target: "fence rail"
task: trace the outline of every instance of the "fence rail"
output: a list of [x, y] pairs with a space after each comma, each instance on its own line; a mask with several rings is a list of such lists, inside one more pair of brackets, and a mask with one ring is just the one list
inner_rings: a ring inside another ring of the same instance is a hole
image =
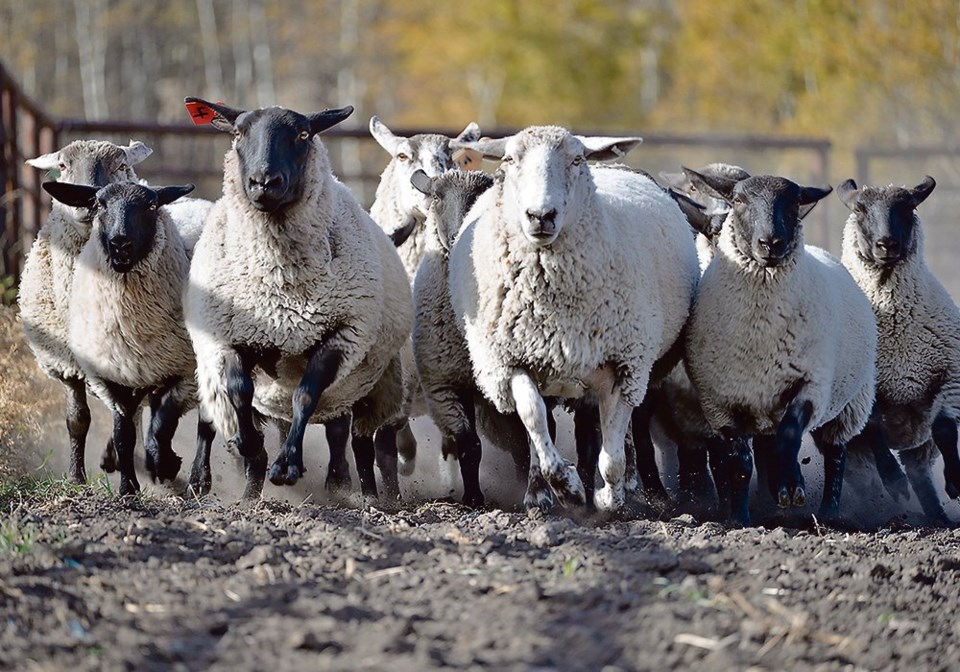
[[[47, 114], [41, 106], [25, 95], [0, 62], [0, 148], [0, 181], [3, 185], [3, 195], [0, 199], [0, 275], [20, 275], [24, 256], [49, 211], [49, 200], [40, 187], [44, 175], [24, 165], [24, 159], [52, 151], [75, 139], [95, 137], [124, 143], [130, 136], [143, 141], [154, 149], [154, 156], [137, 168], [138, 174], [154, 183], [196, 182], [198, 195], [213, 199], [219, 195], [223, 153], [228, 147], [228, 137], [208, 127], [182, 123], [170, 123], [60, 119]], [[825, 139], [796, 138], [753, 135], [686, 134], [597, 131], [577, 129], [583, 135], [642, 135], [643, 147], [626, 158], [637, 167], [676, 170], [680, 163], [691, 165], [717, 160], [735, 162], [772, 172], [779, 168], [789, 174], [818, 183], [828, 183], [831, 143]], [[365, 128], [336, 128], [324, 133], [336, 174], [369, 206], [386, 159], [384, 152], [377, 146]], [[813, 215], [811, 242], [824, 242], [828, 233], [824, 215]], [[456, 130], [397, 128], [393, 132], [405, 136], [430, 132], [456, 135]], [[516, 132], [514, 128], [483, 129], [486, 135], [498, 138]], [[794, 159], [784, 166], [784, 154]]]

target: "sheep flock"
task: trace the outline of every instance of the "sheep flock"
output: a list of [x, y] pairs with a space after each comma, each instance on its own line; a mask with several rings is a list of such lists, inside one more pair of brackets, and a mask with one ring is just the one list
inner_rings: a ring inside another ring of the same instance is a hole
[[[289, 487], [303, 478], [306, 427], [323, 423], [330, 451], [325, 487], [353, 492], [346, 446], [352, 450], [360, 495], [366, 503], [395, 503], [424, 460], [447, 465], [445, 487], [469, 507], [484, 508], [483, 446], [504, 450], [516, 468], [516, 506], [615, 515], [687, 510], [706, 518], [750, 526], [752, 510], [790, 510], [807, 504], [810, 478], [824, 482], [819, 523], [850, 524], [843, 485], [848, 462], [866, 465], [871, 486], [902, 500], [915, 494], [929, 523], [952, 525], [941, 500], [960, 498], [960, 310], [924, 262], [919, 206], [936, 187], [931, 176], [912, 187], [841, 184], [835, 193], [848, 209], [841, 259], [804, 242], [803, 218], [833, 190], [719, 163], [654, 177], [620, 162], [642, 139], [576, 135], [558, 126], [531, 126], [505, 138], [484, 138], [475, 123], [458, 135], [398, 136], [374, 116], [369, 131], [390, 156], [370, 211], [334, 174], [320, 135], [353, 114], [352, 106], [306, 114], [280, 107], [247, 110], [187, 97], [188, 107], [233, 139], [224, 159], [223, 194], [216, 202], [184, 197], [193, 185], [148, 185], [132, 169], [152, 153], [144, 144], [79, 141], [27, 163], [41, 170], [59, 168], [59, 180], [43, 184], [56, 202], [28, 255], [19, 297], [25, 334], [43, 372], [65, 385], [71, 479], [83, 483], [89, 392], [102, 399], [114, 417], [101, 468], [121, 473], [120, 496], [140, 491], [133, 458], [141, 437], [151, 480], [174, 481], [183, 462], [170, 444], [183, 414], [198, 408], [197, 451], [186, 485], [190, 498], [212, 492], [211, 451], [228, 450], [242, 463], [245, 499], [260, 499], [266, 485]], [[573, 416], [576, 464], [558, 448], [557, 417], [568, 410]], [[415, 439], [409, 421], [427, 415], [441, 432], [439, 448]], [[268, 423], [280, 428], [280, 451], [269, 456], [263, 435]], [[805, 435], [823, 458], [803, 467], [799, 454]]]

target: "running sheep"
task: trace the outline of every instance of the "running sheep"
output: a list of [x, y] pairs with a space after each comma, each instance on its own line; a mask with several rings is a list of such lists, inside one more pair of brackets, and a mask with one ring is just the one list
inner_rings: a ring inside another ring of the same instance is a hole
[[[930, 476], [930, 459], [936, 446], [943, 458], [947, 496], [960, 498], [960, 462], [957, 445], [957, 423], [960, 416], [960, 312], [948, 292], [928, 268], [923, 255], [923, 230], [915, 209], [928, 198], [937, 184], [929, 175], [915, 187], [857, 185], [852, 179], [838, 186], [838, 197], [851, 212], [844, 227], [842, 260], [870, 302], [878, 324], [877, 379], [876, 405], [867, 430], [852, 444], [875, 452], [885, 444], [901, 453], [911, 483], [926, 514], [939, 523], [949, 522]], [[899, 466], [877, 462], [885, 482], [898, 476]]]
[[[66, 421], [70, 446], [70, 478], [79, 484], [86, 481], [84, 458], [86, 438], [90, 423], [90, 415], [83, 372], [68, 345], [68, 310], [76, 260], [90, 236], [93, 214], [88, 208], [74, 208], [54, 201], [48, 220], [42, 227], [27, 256], [19, 289], [19, 302], [21, 317], [28, 343], [40, 367], [48, 376], [63, 383], [67, 390]], [[126, 146], [119, 146], [107, 141], [77, 140], [57, 151], [27, 160], [26, 164], [41, 170], [58, 171], [60, 181], [98, 186], [138, 180], [133, 167], [149, 157], [153, 151], [141, 142], [132, 141]], [[115, 469], [115, 450], [109, 443], [100, 466], [109, 472]]]
[[331, 172], [328, 155], [317, 134], [344, 120], [354, 109], [349, 107], [305, 115], [279, 107], [246, 111], [190, 98], [211, 111], [215, 128], [233, 134], [233, 144], [224, 159], [223, 195], [212, 210], [195, 249], [185, 300], [186, 321], [197, 357], [201, 405], [246, 461], [246, 497], [259, 497], [268, 468], [259, 422], [261, 415], [293, 422], [268, 476], [275, 485], [295, 484], [304, 473], [302, 445], [306, 423], [332, 420], [352, 411], [355, 456], [363, 495], [376, 496], [373, 433], [400, 412], [401, 374], [399, 351], [408, 338], [413, 320], [409, 282], [391, 241]]
[[[151, 188], [132, 182], [116, 183], [101, 187], [48, 181], [42, 187], [60, 203], [93, 212], [92, 232], [77, 258], [69, 301], [68, 344], [89, 386], [113, 410], [113, 441], [119, 460], [121, 496], [140, 491], [132, 457], [136, 440], [136, 416], [145, 397], [152, 392], [175, 401], [175, 409], [154, 414], [151, 428], [164, 450], [146, 449], [151, 473], [172, 480], [180, 469], [180, 460], [168, 444], [181, 414], [196, 404], [195, 359], [183, 321], [182, 292], [190, 264], [178, 232], [164, 206], [193, 190], [193, 185]], [[201, 420], [198, 443], [198, 457], [192, 482], [196, 489], [209, 488], [209, 445], [213, 438], [209, 426]]]
[[575, 468], [562, 458], [549, 434], [546, 408], [541, 395], [576, 398], [593, 389], [599, 399], [603, 441], [598, 465], [605, 484], [594, 496], [598, 510], [616, 510], [625, 504], [625, 470], [624, 439], [633, 408], [643, 401], [653, 364], [674, 345], [687, 318], [699, 276], [695, 246], [686, 221], [675, 201], [649, 177], [632, 171], [588, 165], [587, 161], [616, 157], [640, 143], [640, 138], [578, 138], [560, 127], [531, 127], [509, 137], [465, 145], [501, 162], [495, 185], [479, 197], [467, 217], [450, 255], [450, 293], [455, 314], [463, 326], [478, 388], [503, 413], [517, 412], [532, 439], [531, 470], [538, 469], [561, 502], [585, 502], [584, 485]]
[[781, 507], [805, 503], [804, 483], [797, 459], [803, 433], [809, 430], [825, 457], [825, 480], [821, 516], [837, 518], [848, 441], [865, 427], [874, 398], [877, 328], [869, 303], [845, 268], [824, 250], [803, 244], [801, 213], [826, 196], [831, 188], [802, 187], [782, 177], [754, 176], [741, 180], [699, 174], [687, 168], [686, 173], [699, 187], [729, 203], [731, 210], [723, 224], [716, 255], [704, 273], [688, 327], [686, 363], [710, 426], [731, 445], [729, 472], [733, 520], [749, 525], [748, 487], [753, 468], [749, 441], [752, 436], [774, 435], [771, 487]]

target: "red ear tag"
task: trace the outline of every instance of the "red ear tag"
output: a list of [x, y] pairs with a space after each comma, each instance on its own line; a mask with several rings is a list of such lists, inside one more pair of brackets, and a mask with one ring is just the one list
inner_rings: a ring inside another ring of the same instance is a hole
[[[202, 103], [197, 101], [186, 102], [185, 106], [191, 117], [191, 119], [195, 125], [206, 125], [212, 123], [216, 113], [213, 109]], [[219, 102], [216, 104], [224, 104]]]

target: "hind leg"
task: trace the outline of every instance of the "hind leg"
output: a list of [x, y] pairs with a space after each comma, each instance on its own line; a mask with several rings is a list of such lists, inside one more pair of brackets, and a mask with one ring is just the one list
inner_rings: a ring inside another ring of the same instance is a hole
[[931, 523], [938, 525], [949, 525], [950, 521], [942, 504], [939, 491], [934, 482], [931, 468], [934, 457], [935, 448], [932, 441], [929, 441], [919, 448], [900, 452], [900, 457], [911, 485], [919, 500], [922, 510]]
[[212, 423], [203, 419], [202, 414], [198, 420], [197, 433], [197, 448], [191, 471], [188, 489], [198, 496], [208, 494], [212, 488], [212, 476], [210, 463], [212, 443], [215, 437], [215, 430]]
[[380, 472], [383, 485], [385, 498], [389, 501], [397, 501], [400, 497], [398, 474], [398, 448], [397, 443], [398, 429], [397, 425], [387, 424], [377, 430], [374, 435], [375, 455], [375, 461]]
[[932, 437], [943, 458], [944, 464], [945, 487], [948, 495], [951, 499], [957, 499], [960, 495], [960, 457], [957, 445], [958, 433], [956, 420], [941, 412], [935, 419], [932, 428]]
[[586, 500], [588, 507], [592, 507], [595, 488], [595, 480], [598, 467], [600, 448], [602, 441], [599, 407], [595, 404], [580, 400], [575, 406], [573, 419], [577, 457], [577, 470], [585, 489]]
[[85, 465], [85, 443], [90, 424], [91, 417], [86, 395], [86, 387], [84, 382], [77, 378], [70, 378], [63, 381], [67, 388], [66, 409], [66, 423], [68, 432], [70, 448], [70, 456], [69, 477], [73, 482], [82, 484], [86, 482]]
[[254, 386], [251, 373], [254, 365], [254, 359], [252, 353], [235, 351], [226, 354], [224, 373], [227, 384], [227, 396], [237, 415], [238, 425], [237, 434], [229, 439], [236, 447], [237, 451], [244, 460], [246, 483], [243, 495], [243, 499], [258, 499], [261, 494], [266, 474], [267, 456], [264, 446], [263, 434], [256, 425], [253, 406]]
[[182, 459], [173, 451], [172, 440], [184, 411], [182, 402], [172, 385], [163, 390], [150, 393], [148, 397], [151, 413], [151, 419], [145, 443], [146, 466], [152, 480], [162, 482], [166, 480], [173, 481], [180, 470]]
[[631, 410], [631, 428], [635, 450], [635, 455], [638, 473], [645, 497], [652, 504], [665, 503], [669, 500], [661, 479], [656, 459], [656, 449], [651, 438], [651, 426], [655, 403], [650, 392], [640, 406]]
[[812, 433], [815, 444], [822, 454], [824, 461], [824, 485], [822, 501], [819, 511], [819, 516], [826, 521], [836, 521], [840, 519], [840, 503], [847, 452], [847, 445], [842, 442], [832, 442], [825, 439], [825, 433], [822, 428]]
[[409, 419], [405, 419], [402, 425], [398, 428], [397, 437], [398, 463], [398, 470], [401, 475], [406, 476], [410, 476], [414, 473], [416, 461], [417, 447], [417, 441], [410, 424]]
[[352, 420], [349, 412], [325, 423], [324, 427], [329, 453], [329, 462], [327, 475], [325, 481], [325, 487], [328, 491], [349, 490], [351, 485], [351, 478], [347, 455], [347, 447], [350, 441]]

